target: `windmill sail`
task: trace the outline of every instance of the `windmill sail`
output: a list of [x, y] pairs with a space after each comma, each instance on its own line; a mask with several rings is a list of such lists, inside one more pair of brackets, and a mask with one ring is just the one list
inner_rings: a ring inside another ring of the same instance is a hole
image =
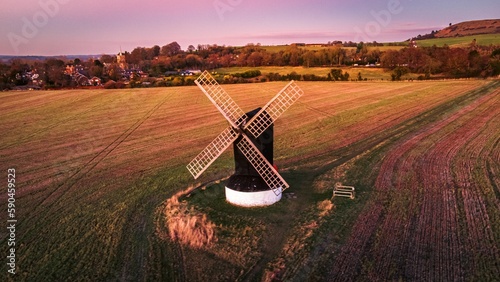
[[243, 138], [241, 140], [237, 145], [240, 150], [246, 157], [260, 175], [269, 188], [272, 189], [275, 194], [278, 195], [283, 191], [289, 187], [289, 186], [286, 182], [281, 176], [267, 160], [258, 149], [246, 135], [242, 134]]
[[240, 127], [243, 122], [246, 121], [246, 116], [242, 109], [239, 107], [211, 75], [205, 70], [200, 77], [195, 80], [195, 82], [198, 86], [234, 128]]
[[239, 137], [239, 133], [232, 128], [233, 127], [228, 127], [220, 134], [201, 152], [187, 165], [187, 168], [194, 177], [195, 179], [199, 177], [221, 154]]
[[265, 131], [293, 104], [303, 95], [303, 91], [292, 81], [288, 84], [247, 122], [248, 117], [229, 95], [224, 90], [210, 74], [206, 70], [200, 77], [195, 80], [196, 84], [228, 121], [231, 125], [220, 134], [199, 154], [187, 165], [187, 168], [196, 180], [231, 144], [232, 144], [241, 137], [236, 146], [243, 155], [254, 168], [268, 187], [278, 196], [289, 187], [288, 183], [285, 181], [263, 154], [256, 146], [247, 134], [249, 131], [256, 139]]
[[287, 85], [272, 99], [245, 125], [244, 129], [247, 130], [256, 138], [263, 132], [275, 121], [293, 104], [303, 95], [303, 91], [296, 85], [294, 81], [292, 81]]

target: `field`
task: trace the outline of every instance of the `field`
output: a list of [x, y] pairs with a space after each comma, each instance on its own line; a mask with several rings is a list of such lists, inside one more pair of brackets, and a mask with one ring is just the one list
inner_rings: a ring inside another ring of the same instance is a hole
[[[302, 75], [307, 74], [313, 74], [318, 76], [327, 77], [328, 73], [334, 68], [340, 68], [338, 67], [310, 67], [310, 68], [299, 66], [295, 67], [289, 66], [285, 66], [281, 67], [277, 66], [270, 66], [268, 67], [265, 66], [261, 67], [238, 67], [222, 68], [216, 69], [217, 72], [227, 74], [242, 73], [246, 71], [255, 70], [259, 70], [262, 74], [277, 73], [282, 75], [286, 75], [292, 72]], [[362, 78], [366, 78], [370, 80], [390, 80], [392, 72], [382, 68], [370, 67], [358, 66], [360, 67], [341, 67], [343, 72], [348, 72], [350, 79], [357, 79], [358, 73], [361, 73]]]
[[471, 44], [474, 39], [476, 39], [476, 44], [485, 46], [494, 45], [500, 45], [500, 34], [483, 34], [479, 35], [474, 35], [458, 37], [434, 38], [435, 39], [418, 40], [417, 42], [418, 46], [425, 47], [430, 47], [434, 45], [441, 47], [445, 45], [445, 44], [451, 47], [467, 47]]
[[[157, 280], [166, 281], [347, 280], [495, 280], [500, 270], [500, 130], [500, 82], [491, 80], [464, 80], [458, 81], [386, 82], [298, 82], [306, 94], [275, 123], [275, 161], [284, 177], [291, 185], [279, 203], [267, 208], [241, 209], [224, 202], [223, 180], [233, 172], [232, 151], [225, 152], [198, 180], [194, 181], [184, 166], [227, 125], [205, 96], [195, 87], [112, 90], [77, 90], [26, 92], [4, 92], [0, 94], [0, 161], [2, 179], [7, 179], [7, 168], [16, 169], [16, 276], [7, 276], [8, 280], [58, 281], [63, 280]], [[248, 111], [264, 104], [284, 86], [285, 82], [223, 86], [243, 109]], [[214, 230], [211, 239], [197, 246], [188, 246], [170, 238], [169, 217], [188, 217], [195, 228]], [[330, 198], [335, 182], [356, 186], [356, 199]], [[7, 239], [2, 231], [0, 252], [8, 254]], [[7, 273], [7, 263], [2, 263], [0, 278]], [[0, 220], [6, 222], [5, 204]], [[0, 197], [3, 204], [7, 197], [5, 191]]]

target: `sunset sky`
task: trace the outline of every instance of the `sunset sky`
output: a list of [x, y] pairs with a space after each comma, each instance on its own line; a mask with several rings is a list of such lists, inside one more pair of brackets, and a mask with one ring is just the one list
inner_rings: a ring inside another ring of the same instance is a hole
[[249, 43], [260, 43], [264, 45], [279, 45], [297, 42], [312, 43], [323, 43], [335, 40], [350, 41], [401, 41], [417, 35], [444, 28], [450, 23], [472, 20], [500, 18], [500, 0], [355, 0], [351, 1], [323, 0], [300, 1], [294, 0], [194, 0], [188, 1], [154, 0], [131, 1], [101, 0], [1, 0], [0, 5], [0, 55], [58, 55], [115, 54], [120, 50], [131, 51], [136, 47], [162, 46], [176, 40], [184, 50], [190, 45], [211, 44], [239, 46]]

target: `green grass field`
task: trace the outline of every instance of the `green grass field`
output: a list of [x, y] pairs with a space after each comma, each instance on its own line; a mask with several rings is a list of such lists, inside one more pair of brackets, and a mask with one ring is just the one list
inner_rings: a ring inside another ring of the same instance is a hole
[[[5, 276], [8, 264], [2, 263], [1, 271], [8, 281], [127, 280], [184, 281], [270, 281], [274, 279], [324, 281], [332, 278], [366, 280], [375, 275], [383, 280], [427, 278], [433, 280], [460, 277], [483, 280], [493, 278], [499, 266], [479, 267], [484, 261], [498, 261], [498, 254], [490, 250], [500, 242], [498, 200], [498, 146], [499, 82], [483, 80], [411, 82], [298, 82], [306, 94], [275, 123], [275, 162], [291, 187], [286, 191], [282, 201], [270, 207], [246, 209], [232, 206], [224, 202], [223, 183], [210, 184], [178, 199], [186, 215], [203, 216], [214, 225], [215, 237], [211, 244], [198, 249], [183, 245], [170, 238], [165, 216], [166, 201], [180, 191], [229, 176], [233, 169], [232, 149], [225, 152], [198, 180], [194, 180], [184, 166], [228, 124], [197, 87], [108, 90], [73, 90], [0, 93], [0, 165], [4, 181], [9, 168], [16, 169], [16, 276]], [[456, 221], [459, 227], [429, 238], [424, 230], [440, 230], [433, 222], [419, 221], [433, 195], [411, 187], [421, 187], [423, 179], [429, 179], [429, 186], [454, 188], [448, 183], [457, 183], [455, 194], [469, 189], [465, 183], [480, 181], [482, 190], [470, 190], [475, 201], [465, 202], [457, 194]], [[244, 111], [265, 105], [287, 82], [222, 85]], [[356, 187], [356, 200], [331, 198], [333, 185], [339, 181]], [[402, 249], [429, 243], [436, 237], [440, 244], [424, 250], [418, 248], [414, 259]], [[397, 216], [398, 207], [403, 207], [412, 194], [415, 198], [414, 205], [404, 210], [406, 217]], [[482, 168], [470, 175], [459, 169], [461, 162]], [[472, 226], [475, 208], [481, 208], [481, 225]], [[7, 237], [1, 235], [0, 252], [8, 254]], [[393, 226], [405, 226], [408, 237], [385, 231], [399, 230]], [[441, 178], [440, 170], [445, 165], [452, 168], [448, 178]], [[455, 257], [439, 257], [450, 249], [463, 252]], [[390, 249], [389, 241], [402, 242], [401, 249]], [[458, 245], [446, 245], [445, 238], [457, 238]], [[436, 162], [435, 155], [451, 158], [449, 162]], [[425, 257], [431, 258], [436, 268], [427, 268]], [[395, 257], [386, 257], [381, 253], [382, 247]], [[5, 191], [0, 197], [4, 204], [7, 197]], [[403, 262], [416, 261], [415, 268]], [[455, 273], [450, 265], [462, 267]], [[6, 222], [5, 208], [0, 220]], [[416, 169], [418, 175], [406, 175]]]
[[[220, 68], [214, 71], [225, 74], [229, 74], [242, 73], [251, 70], [260, 70], [262, 74], [277, 73], [284, 75], [294, 72], [301, 75], [308, 74], [313, 74], [319, 76], [326, 77], [331, 70], [331, 69], [339, 67], [314, 67], [308, 68], [300, 66], [296, 67], [287, 66], [281, 67], [272, 66], [268, 67], [264, 66], [265, 67], [242, 67]], [[341, 67], [342, 71], [349, 73], [351, 79], [357, 79], [358, 73], [361, 73], [362, 77], [371, 80], [391, 80], [391, 72], [382, 68], [378, 68], [370, 67], [358, 66], [360, 67]]]
[[445, 45], [445, 44], [451, 47], [467, 47], [471, 44], [474, 39], [476, 39], [476, 44], [485, 46], [494, 45], [500, 45], [500, 34], [485, 34], [483, 35], [479, 35], [459, 37], [445, 38], [439, 38], [423, 40], [418, 40], [417, 42], [418, 46], [425, 47], [430, 47], [434, 45], [441, 47]]

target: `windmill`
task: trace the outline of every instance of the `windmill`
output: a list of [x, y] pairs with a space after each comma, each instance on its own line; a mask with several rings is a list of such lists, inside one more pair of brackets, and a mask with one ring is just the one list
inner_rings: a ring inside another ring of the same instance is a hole
[[230, 145], [234, 144], [235, 172], [230, 178], [226, 186], [226, 199], [231, 203], [242, 206], [259, 206], [272, 204], [280, 200], [282, 192], [289, 186], [273, 165], [273, 124], [289, 107], [303, 95], [303, 91], [292, 81], [285, 86], [282, 90], [263, 107], [246, 113], [240, 108], [209, 73], [205, 71], [194, 81], [197, 85], [227, 120], [230, 125], [224, 130], [200, 153], [186, 166], [196, 180]]

